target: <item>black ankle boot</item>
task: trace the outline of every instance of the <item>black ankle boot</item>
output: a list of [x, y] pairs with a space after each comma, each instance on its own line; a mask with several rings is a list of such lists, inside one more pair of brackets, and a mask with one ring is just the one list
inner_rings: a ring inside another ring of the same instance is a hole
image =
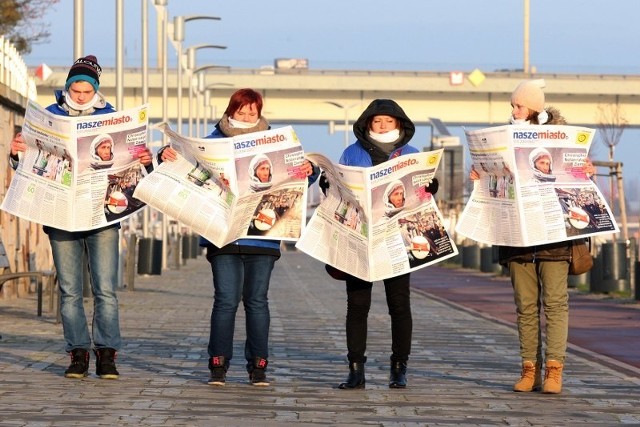
[[407, 384], [406, 377], [406, 372], [407, 366], [406, 362], [399, 362], [391, 362], [389, 388], [405, 388]]
[[99, 348], [94, 350], [96, 357], [96, 375], [103, 379], [119, 379], [119, 372], [117, 371], [115, 362], [117, 353], [115, 349], [111, 348]]
[[339, 385], [338, 389], [361, 389], [365, 388], [365, 376], [364, 363], [358, 362], [352, 362], [349, 366], [349, 374], [347, 380]]
[[86, 349], [76, 348], [70, 352], [71, 361], [70, 365], [64, 373], [66, 378], [83, 378], [88, 376], [89, 360], [89, 353]]

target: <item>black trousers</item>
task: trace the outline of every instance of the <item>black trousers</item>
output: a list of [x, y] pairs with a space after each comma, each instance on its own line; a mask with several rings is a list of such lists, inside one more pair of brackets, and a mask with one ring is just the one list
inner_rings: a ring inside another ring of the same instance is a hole
[[[388, 308], [391, 319], [392, 343], [391, 348], [392, 352], [391, 357], [392, 362], [407, 362], [410, 353], [412, 333], [412, 319], [410, 303], [410, 273], [384, 280], [384, 284]], [[346, 281], [347, 295], [346, 333], [348, 352], [347, 356], [350, 363], [366, 363], [367, 323], [368, 315], [371, 304], [372, 282], [367, 282], [350, 276]]]

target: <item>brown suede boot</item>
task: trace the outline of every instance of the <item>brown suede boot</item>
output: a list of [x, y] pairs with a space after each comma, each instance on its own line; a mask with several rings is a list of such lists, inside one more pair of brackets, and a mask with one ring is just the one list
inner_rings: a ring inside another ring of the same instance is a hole
[[517, 392], [529, 392], [540, 389], [542, 382], [542, 372], [541, 365], [537, 365], [530, 361], [524, 361], [522, 366], [521, 377], [519, 381], [514, 385], [513, 390]]
[[545, 371], [545, 377], [543, 387], [543, 393], [547, 393], [556, 394], [560, 393], [562, 388], [562, 378], [563, 364], [555, 360], [548, 360], [546, 364]]

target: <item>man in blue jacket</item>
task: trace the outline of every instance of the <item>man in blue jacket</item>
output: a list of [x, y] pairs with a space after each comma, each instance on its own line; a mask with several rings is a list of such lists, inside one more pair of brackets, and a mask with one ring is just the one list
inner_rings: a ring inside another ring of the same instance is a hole
[[[49, 237], [60, 290], [61, 315], [65, 342], [65, 350], [70, 354], [71, 362], [65, 373], [66, 378], [82, 378], [88, 375], [89, 364], [92, 341], [96, 358], [96, 375], [105, 379], [116, 379], [120, 376], [115, 363], [116, 353], [121, 347], [118, 304], [116, 293], [118, 276], [119, 238], [119, 223], [78, 233], [46, 226], [43, 230]], [[64, 89], [55, 91], [56, 102], [46, 109], [57, 115], [73, 117], [114, 113], [114, 109], [99, 91], [99, 78], [102, 70], [95, 56], [90, 55], [76, 60], [69, 71]], [[91, 335], [88, 328], [83, 301], [83, 277], [86, 266], [82, 262], [86, 250], [88, 260], [91, 286], [94, 297], [94, 310]], [[27, 146], [21, 134], [17, 134], [11, 144], [10, 164], [15, 170], [20, 160], [18, 153], [26, 151]], [[139, 155], [140, 162], [147, 167], [153, 162], [151, 152], [147, 149]]]

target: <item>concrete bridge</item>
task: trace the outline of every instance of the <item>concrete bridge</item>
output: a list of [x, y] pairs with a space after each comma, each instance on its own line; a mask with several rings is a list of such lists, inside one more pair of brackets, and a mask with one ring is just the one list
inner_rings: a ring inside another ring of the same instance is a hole
[[[380, 97], [392, 98], [398, 101], [417, 124], [427, 124], [430, 117], [437, 117], [448, 125], [489, 125], [504, 124], [510, 113], [509, 102], [510, 94], [520, 81], [532, 78], [543, 78], [546, 82], [545, 91], [548, 103], [559, 108], [571, 124], [593, 126], [598, 124], [598, 106], [617, 103], [631, 127], [640, 127], [640, 75], [540, 74], [526, 74], [519, 72], [500, 72], [486, 73], [483, 83], [474, 86], [465, 75], [461, 85], [453, 85], [450, 72], [402, 71], [331, 70], [297, 69], [290, 70], [219, 68], [212, 68], [199, 71], [196, 75], [202, 74], [200, 88], [209, 88], [207, 120], [218, 119], [226, 107], [230, 94], [238, 88], [249, 87], [262, 91], [265, 98], [265, 114], [272, 122], [316, 124], [325, 124], [331, 121], [343, 123], [347, 120], [353, 121], [371, 100]], [[182, 117], [185, 124], [188, 116], [205, 118], [205, 94], [196, 90], [191, 94], [191, 115], [189, 111], [191, 81], [196, 80], [183, 71]], [[150, 120], [155, 121], [162, 119], [162, 72], [156, 68], [149, 68], [149, 88]], [[123, 108], [142, 104], [142, 74], [140, 69], [126, 68]], [[37, 86], [40, 103], [45, 105], [51, 102], [51, 91], [64, 85], [68, 68], [54, 68], [51, 77]], [[177, 70], [170, 69], [168, 75], [168, 118], [173, 121], [177, 115]], [[101, 79], [101, 90], [115, 106], [115, 69], [104, 69]]]

